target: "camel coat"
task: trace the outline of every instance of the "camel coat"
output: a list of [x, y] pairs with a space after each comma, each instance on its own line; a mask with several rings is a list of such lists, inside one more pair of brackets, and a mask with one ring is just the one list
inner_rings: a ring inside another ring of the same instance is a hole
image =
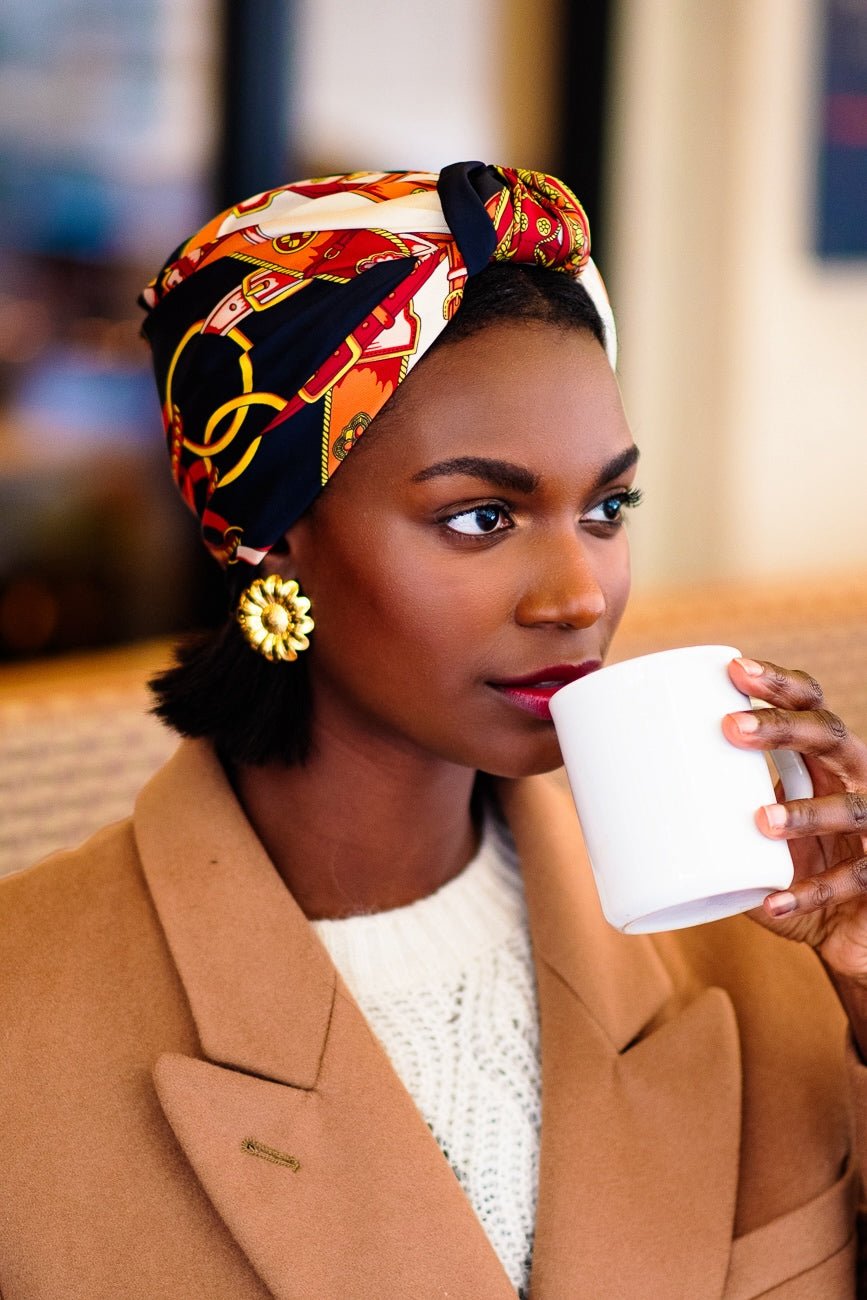
[[[143, 791], [131, 820], [106, 829], [84, 847], [0, 882], [0, 1293], [7, 1300], [512, 1300], [516, 1295], [451, 1169], [320, 943], [263, 852], [208, 745], [187, 741]], [[850, 1117], [867, 1113], [867, 1072], [846, 1049], [842, 1013], [814, 955], [740, 918], [661, 937], [623, 937], [601, 918], [570, 797], [553, 778], [502, 783], [501, 800], [523, 863], [539, 990], [543, 1084], [541, 1163], [532, 1300], [841, 1300], [854, 1296], [857, 1146]]]

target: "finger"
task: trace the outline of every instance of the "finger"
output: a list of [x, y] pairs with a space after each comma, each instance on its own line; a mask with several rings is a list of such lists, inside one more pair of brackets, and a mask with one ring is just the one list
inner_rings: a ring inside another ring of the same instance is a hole
[[764, 834], [776, 839], [789, 839], [834, 833], [867, 835], [867, 793], [855, 791], [814, 798], [774, 803], [760, 808], [756, 816], [757, 823]]
[[763, 906], [769, 915], [776, 918], [800, 913], [804, 914], [830, 906], [835, 906], [864, 897], [867, 893], [867, 855], [839, 865], [820, 874], [792, 884], [788, 890], [774, 893], [765, 898]]
[[723, 721], [723, 731], [730, 742], [743, 748], [764, 750], [787, 748], [825, 760], [825, 765], [849, 783], [863, 776], [867, 781], [867, 746], [851, 734], [838, 716], [825, 709], [795, 712], [776, 708], [765, 708], [726, 715]]
[[818, 710], [824, 706], [824, 694], [821, 686], [815, 678], [803, 670], [788, 669], [767, 661], [760, 661], [741, 657], [733, 660], [730, 674], [735, 684], [746, 693], [780, 707], [796, 710]]

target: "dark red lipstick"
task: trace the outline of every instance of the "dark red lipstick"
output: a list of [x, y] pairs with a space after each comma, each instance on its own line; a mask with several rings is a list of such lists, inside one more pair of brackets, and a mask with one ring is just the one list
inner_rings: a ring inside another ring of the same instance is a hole
[[578, 664], [564, 664], [549, 666], [525, 676], [489, 681], [489, 685], [518, 707], [545, 720], [551, 721], [549, 702], [554, 693], [566, 685], [600, 668], [602, 661], [595, 659]]

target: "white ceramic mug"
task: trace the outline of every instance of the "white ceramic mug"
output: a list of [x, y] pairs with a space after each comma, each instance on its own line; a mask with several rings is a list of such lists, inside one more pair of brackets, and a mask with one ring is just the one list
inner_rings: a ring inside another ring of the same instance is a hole
[[[728, 663], [741, 652], [728, 646], [698, 646], [661, 652], [615, 664], [572, 682], [553, 695], [550, 707], [606, 918], [614, 927], [629, 933], [644, 933], [699, 924], [757, 907], [770, 892], [790, 886], [793, 872], [787, 844], [764, 837], [754, 822], [757, 809], [776, 798], [764, 754], [739, 749], [726, 740], [721, 728], [723, 715], [750, 708], [750, 700], [735, 687], [728, 674]], [[814, 790], [802, 758], [788, 750], [772, 753], [788, 799], [809, 797]]]

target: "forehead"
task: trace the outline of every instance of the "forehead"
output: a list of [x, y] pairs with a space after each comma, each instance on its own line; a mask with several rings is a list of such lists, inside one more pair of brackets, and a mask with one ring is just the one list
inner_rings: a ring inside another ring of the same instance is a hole
[[588, 332], [520, 322], [489, 327], [467, 338], [435, 348], [406, 379], [393, 405], [385, 408], [334, 480], [345, 476], [344, 488], [350, 489], [350, 479], [385, 472], [388, 478], [409, 478], [436, 461], [461, 456], [493, 456], [525, 465], [539, 475], [591, 473], [632, 444], [616, 380], [600, 343]]

